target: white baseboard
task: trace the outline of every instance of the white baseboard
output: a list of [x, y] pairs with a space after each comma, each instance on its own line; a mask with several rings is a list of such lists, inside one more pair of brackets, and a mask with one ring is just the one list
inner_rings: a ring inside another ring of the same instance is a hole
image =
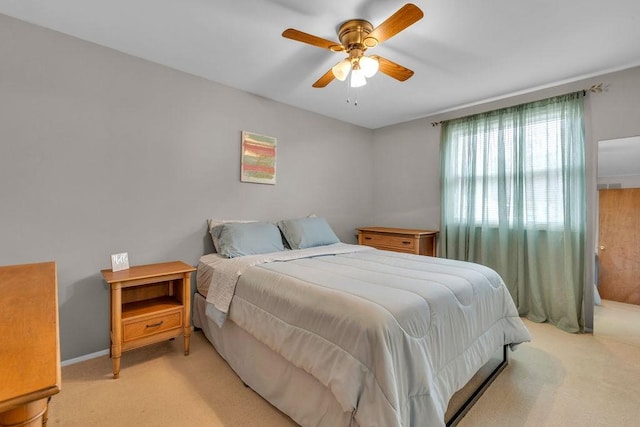
[[[109, 349], [99, 351], [74, 358], [66, 360], [61, 362], [62, 367], [85, 361], [88, 360], [106, 355], [109, 355]], [[192, 324], [190, 330], [193, 331], [194, 327]]]
[[61, 366], [63, 367], [95, 358], [106, 355], [109, 355], [109, 348], [104, 350], [85, 355], [70, 359], [61, 362]]

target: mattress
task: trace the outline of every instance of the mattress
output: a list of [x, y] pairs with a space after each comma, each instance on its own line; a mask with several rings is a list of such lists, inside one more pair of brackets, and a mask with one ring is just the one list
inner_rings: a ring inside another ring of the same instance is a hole
[[[320, 384], [339, 406], [345, 425], [374, 425], [399, 426], [444, 425], [444, 416], [449, 400], [500, 347], [530, 340], [529, 335], [501, 278], [491, 269], [471, 263], [377, 250], [360, 246], [341, 244], [332, 248], [322, 248], [319, 253], [289, 251], [285, 254], [242, 260], [215, 260], [213, 268], [219, 272], [208, 276], [203, 273], [210, 257], [202, 259], [198, 269], [198, 289], [207, 293], [206, 317], [222, 327], [229, 322]], [[211, 295], [225, 295], [229, 292], [211, 292], [219, 286], [230, 288], [232, 296], [226, 312], [224, 303], [212, 301]], [[291, 415], [301, 425], [333, 425], [320, 423], [312, 417]], [[204, 283], [205, 276], [210, 278], [208, 285]], [[218, 284], [212, 277], [222, 278]]]

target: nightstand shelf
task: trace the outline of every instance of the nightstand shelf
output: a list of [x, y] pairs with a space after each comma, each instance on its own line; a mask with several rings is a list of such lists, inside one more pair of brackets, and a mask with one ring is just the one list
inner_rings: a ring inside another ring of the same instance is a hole
[[123, 320], [133, 319], [151, 314], [156, 314], [160, 312], [170, 311], [174, 311], [177, 309], [182, 309], [182, 303], [174, 298], [172, 297], [167, 296], [163, 297], [159, 297], [146, 300], [130, 302], [122, 305], [122, 318]]
[[103, 277], [110, 286], [111, 326], [111, 350], [114, 378], [119, 378], [121, 352], [180, 336], [184, 336], [184, 354], [189, 355], [190, 335], [190, 290], [190, 277], [195, 268], [179, 261], [136, 266], [120, 271], [102, 270]]

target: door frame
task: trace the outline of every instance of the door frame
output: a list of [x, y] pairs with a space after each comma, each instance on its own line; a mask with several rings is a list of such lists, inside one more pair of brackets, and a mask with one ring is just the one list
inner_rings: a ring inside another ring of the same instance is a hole
[[595, 277], [594, 273], [595, 267], [596, 234], [597, 220], [597, 186], [598, 142], [588, 137], [585, 149], [586, 181], [586, 233], [585, 238], [584, 263], [585, 267], [584, 276], [583, 306], [584, 328], [585, 332], [593, 333], [594, 326], [595, 286]]

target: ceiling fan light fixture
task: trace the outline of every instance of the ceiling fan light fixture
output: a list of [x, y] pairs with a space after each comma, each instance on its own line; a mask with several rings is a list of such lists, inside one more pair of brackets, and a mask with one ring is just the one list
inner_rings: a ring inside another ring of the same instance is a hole
[[316, 81], [311, 85], [315, 88], [324, 88], [335, 79], [343, 81], [351, 74], [350, 87], [357, 87], [366, 85], [366, 79], [372, 77], [378, 71], [401, 82], [405, 81], [413, 75], [413, 71], [378, 55], [367, 57], [364, 54], [367, 49], [375, 47], [399, 33], [423, 18], [424, 14], [415, 4], [407, 3], [386, 19], [379, 26], [375, 27], [368, 21], [361, 19], [351, 19], [342, 23], [337, 30], [339, 43], [291, 28], [286, 29], [282, 34], [283, 37], [335, 52], [342, 52], [348, 55], [348, 62], [343, 60], [327, 71]]
[[362, 70], [360, 69], [356, 69], [354, 68], [351, 72], [350, 86], [354, 88], [359, 87], [365, 86], [366, 84], [366, 79], [364, 74]]
[[351, 64], [350, 59], [346, 58], [340, 62], [333, 67], [332, 68], [332, 72], [335, 78], [340, 81], [344, 81], [347, 77], [351, 69]]
[[366, 56], [362, 56], [359, 60], [360, 69], [366, 78], [370, 78], [374, 76], [377, 72], [379, 68], [379, 63], [377, 59], [372, 57]]

